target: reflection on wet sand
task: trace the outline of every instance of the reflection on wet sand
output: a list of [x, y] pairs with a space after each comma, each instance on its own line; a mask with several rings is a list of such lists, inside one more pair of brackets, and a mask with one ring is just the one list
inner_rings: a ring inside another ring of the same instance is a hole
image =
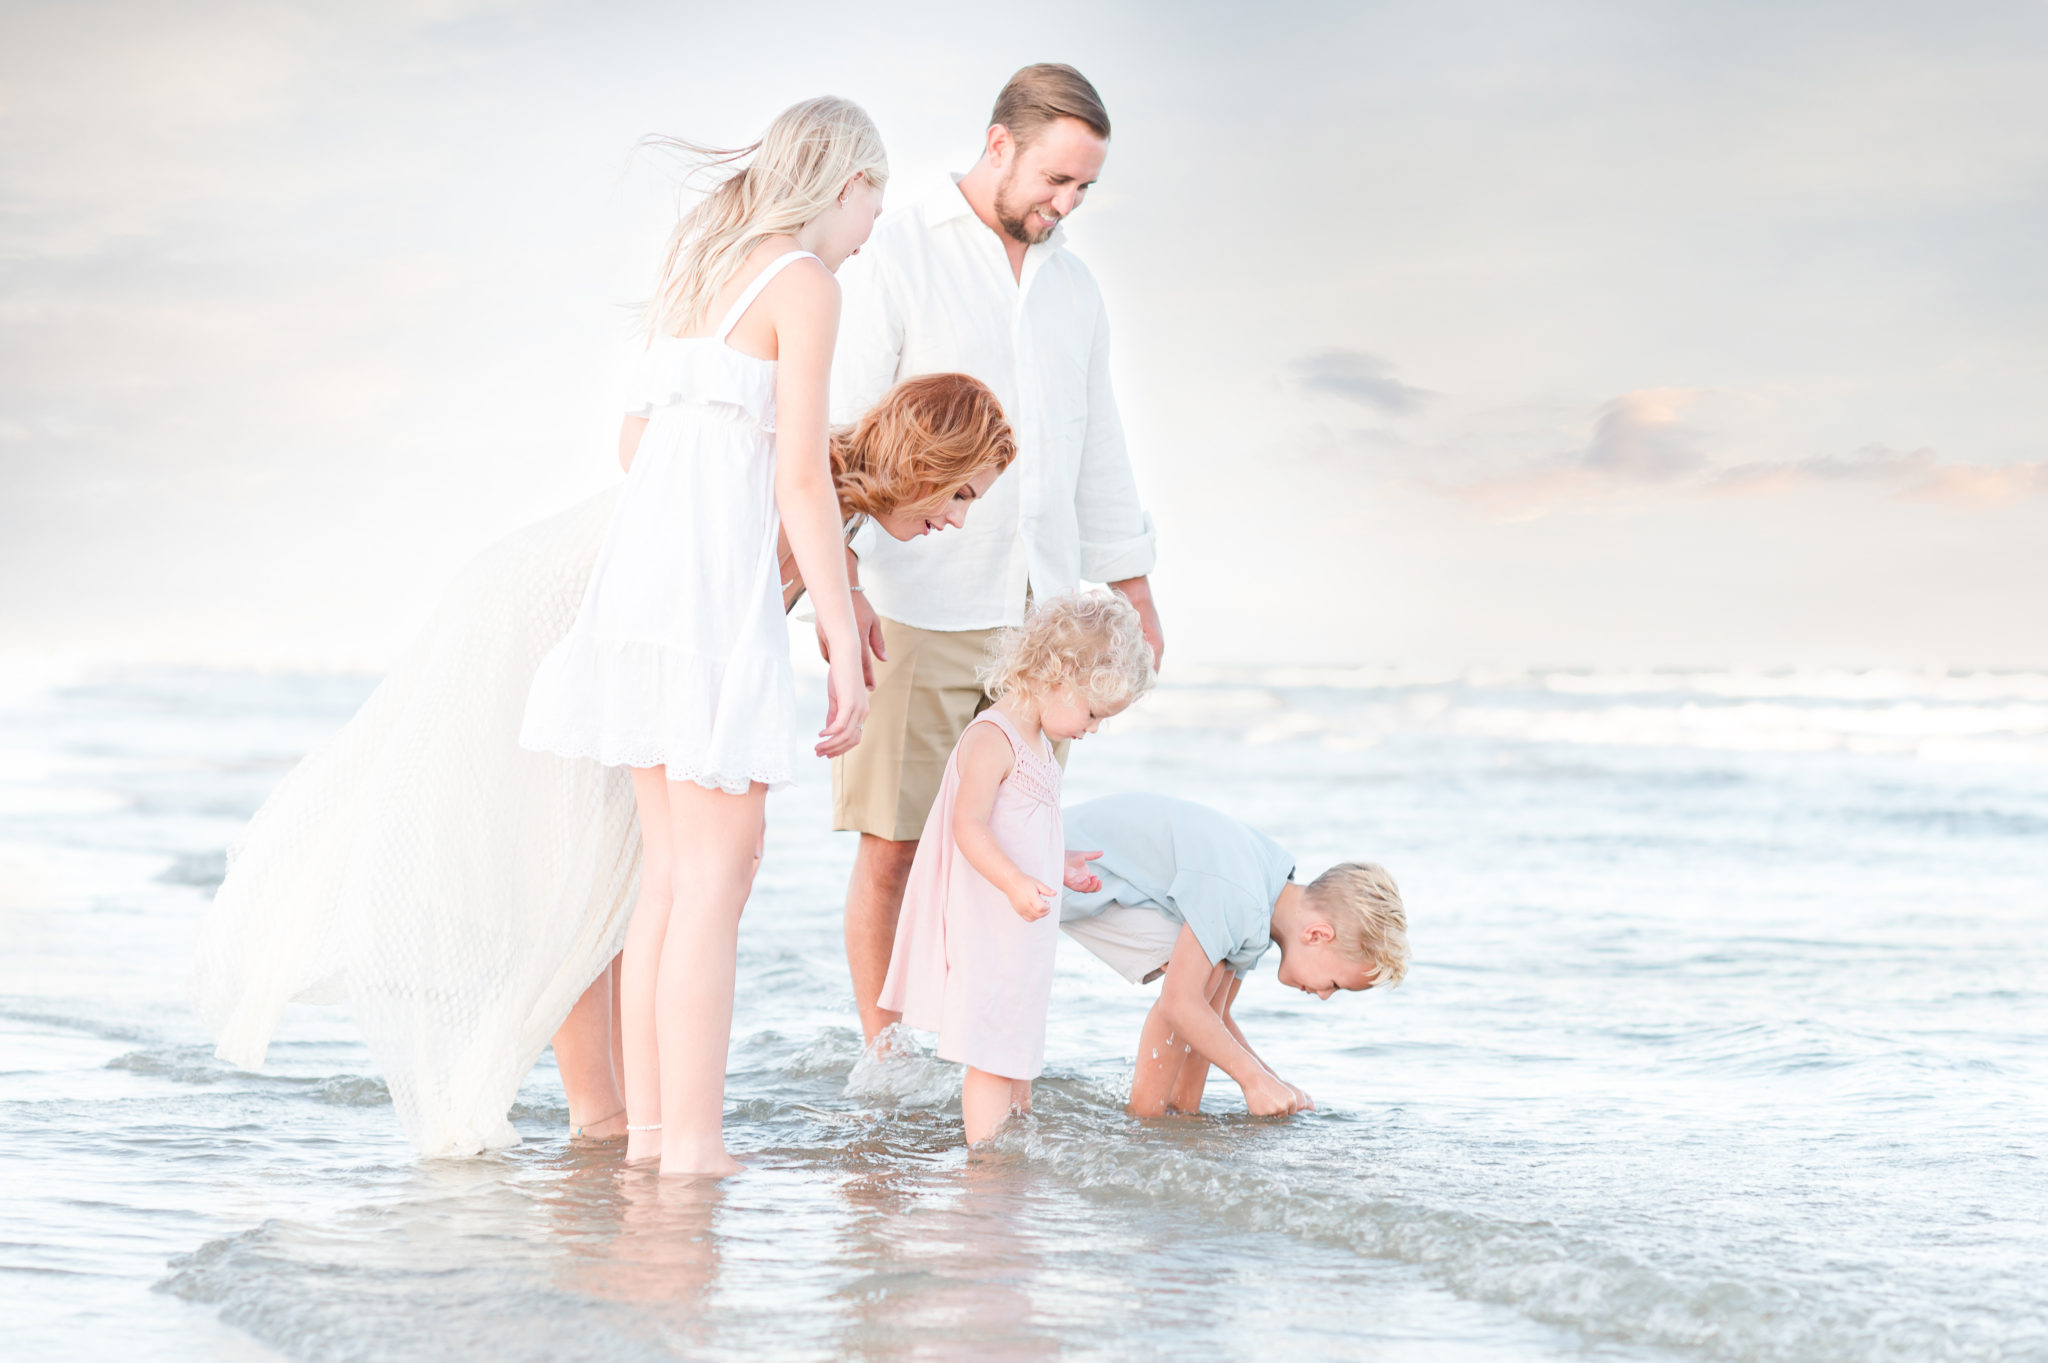
[[[920, 1358], [1041, 1359], [1058, 1355], [1061, 1343], [1038, 1309], [1041, 1296], [1052, 1289], [1047, 1260], [1027, 1230], [1033, 1181], [1016, 1160], [978, 1155], [936, 1167], [912, 1168], [878, 1163], [839, 1185], [841, 1260], [868, 1269], [837, 1294], [848, 1310], [836, 1341], [839, 1356], [883, 1363]], [[936, 1122], [958, 1140], [957, 1120]]]
[[680, 1347], [703, 1343], [703, 1304], [716, 1285], [720, 1269], [720, 1239], [715, 1227], [729, 1192], [724, 1181], [662, 1178], [653, 1165], [624, 1165], [619, 1143], [576, 1150], [550, 1200], [554, 1216], [554, 1238], [563, 1251], [554, 1279], [565, 1291], [593, 1298], [637, 1304], [646, 1309], [646, 1323]]

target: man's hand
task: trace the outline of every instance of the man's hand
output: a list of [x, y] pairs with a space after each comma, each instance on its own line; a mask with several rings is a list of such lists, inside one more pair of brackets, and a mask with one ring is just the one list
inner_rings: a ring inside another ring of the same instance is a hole
[[1066, 888], [1081, 893], [1092, 893], [1101, 889], [1102, 885], [1100, 878], [1091, 872], [1086, 863], [1102, 856], [1102, 851], [1070, 851], [1065, 854], [1063, 883]]
[[1141, 576], [1107, 584], [1111, 589], [1126, 599], [1139, 613], [1142, 632], [1152, 650], [1155, 672], [1161, 666], [1164, 647], [1163, 632], [1149, 584], [1149, 578]]

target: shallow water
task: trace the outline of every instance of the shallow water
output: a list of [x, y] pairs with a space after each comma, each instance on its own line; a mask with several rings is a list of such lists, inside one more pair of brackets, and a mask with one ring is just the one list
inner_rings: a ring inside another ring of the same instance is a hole
[[272, 784], [368, 692], [363, 678], [139, 674], [33, 695], [0, 712], [0, 1181], [0, 1275], [11, 1356], [156, 1359], [1321, 1357], [1391, 1359], [2048, 1359], [2048, 1062], [2038, 1041], [2048, 1014], [2048, 677], [2033, 675], [1577, 673], [1421, 676], [1365, 671], [1215, 674], [1169, 686], [1076, 752], [1068, 797], [1148, 787], [1224, 805], [1294, 848], [1306, 873], [1348, 855], [1386, 861], [1410, 903], [1416, 963], [1402, 989], [1322, 1002], [1278, 989], [1268, 960], [1239, 1003], [1246, 1034], [1323, 1109], [1292, 1121], [1250, 1120], [1220, 1077], [1201, 1121], [1136, 1124], [1118, 1106], [1148, 997], [1064, 942], [1039, 1110], [982, 1162], [962, 1157], [952, 1068], [913, 1056], [859, 1069], [836, 916], [852, 840], [828, 832], [822, 779], [771, 801], [769, 854], [745, 925], [728, 1126], [749, 1174], [712, 1189], [618, 1171], [611, 1150], [570, 1143], [555, 1075], [544, 1059], [514, 1114], [523, 1145], [478, 1161], [414, 1162], [343, 1010], [296, 1009], [261, 1075], [222, 1066], [181, 999], [191, 936], [229, 842]]

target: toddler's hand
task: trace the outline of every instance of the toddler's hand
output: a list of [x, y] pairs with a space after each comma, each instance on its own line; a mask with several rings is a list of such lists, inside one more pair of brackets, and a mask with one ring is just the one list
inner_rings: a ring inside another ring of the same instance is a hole
[[1250, 1084], [1243, 1087], [1248, 1109], [1253, 1116], [1289, 1115], [1297, 1110], [1297, 1093], [1288, 1085], [1269, 1074], [1262, 1073]]
[[1089, 870], [1087, 863], [1102, 856], [1102, 851], [1069, 851], [1065, 853], [1064, 875], [1063, 882], [1065, 887], [1080, 893], [1092, 893], [1102, 888], [1101, 879]]
[[1026, 921], [1036, 921], [1045, 917], [1051, 910], [1050, 901], [1055, 893], [1052, 889], [1032, 879], [1028, 878], [1009, 892], [1009, 899], [1016, 912]]

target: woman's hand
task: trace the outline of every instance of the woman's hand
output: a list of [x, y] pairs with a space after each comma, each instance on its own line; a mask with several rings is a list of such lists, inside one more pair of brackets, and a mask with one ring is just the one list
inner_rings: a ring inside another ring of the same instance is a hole
[[886, 660], [885, 640], [879, 614], [869, 601], [865, 592], [858, 591], [851, 593], [856, 629], [862, 644], [863, 668], [867, 688], [873, 691], [875, 684], [873, 663]]
[[[870, 691], [875, 690], [874, 662], [886, 660], [885, 638], [879, 614], [861, 590], [851, 590], [851, 601], [855, 630], [862, 646], [862, 667], [865, 686]], [[829, 662], [831, 654], [830, 643], [822, 616], [817, 623], [817, 637], [821, 656]], [[858, 583], [858, 559], [849, 547], [845, 554], [850, 588]], [[791, 575], [790, 570], [784, 569], [785, 579]]]
[[[862, 644], [862, 670], [865, 689], [872, 692], [875, 688], [874, 661], [886, 661], [883, 632], [878, 614], [867, 602], [864, 593], [854, 592], [852, 596], [852, 605], [857, 632]], [[829, 663], [831, 656], [830, 641], [821, 620], [816, 627], [820, 656]]]
[[858, 648], [850, 645], [840, 651], [841, 656], [830, 661], [827, 679], [828, 707], [825, 728], [821, 730], [815, 752], [822, 757], [836, 757], [853, 749], [859, 741], [869, 707], [868, 690], [863, 680]]
[[1021, 918], [1028, 922], [1034, 922], [1046, 917], [1051, 910], [1050, 901], [1056, 892], [1031, 877], [1022, 877], [1011, 886], [1007, 893], [1011, 905]]

